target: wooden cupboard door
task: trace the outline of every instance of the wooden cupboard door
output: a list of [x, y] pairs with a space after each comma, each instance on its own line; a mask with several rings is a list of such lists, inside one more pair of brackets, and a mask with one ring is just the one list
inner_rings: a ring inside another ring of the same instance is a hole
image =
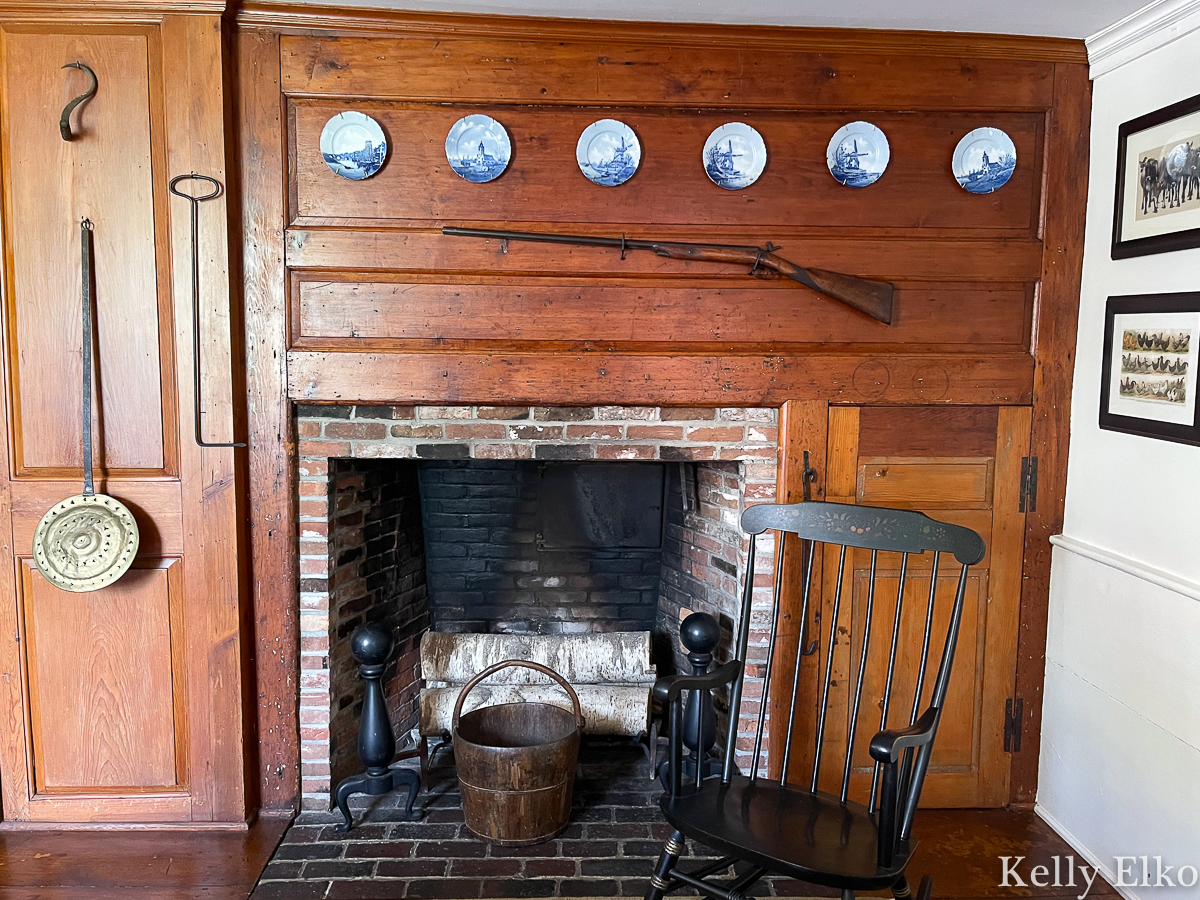
[[[1029, 408], [833, 408], [829, 417], [826, 495], [830, 501], [920, 510], [937, 519], [970, 527], [982, 536], [988, 549], [983, 560], [969, 571], [954, 667], [921, 804], [930, 807], [982, 807], [1006, 805], [1009, 797], [1009, 759], [1003, 748], [1005, 701], [1012, 696], [1019, 611], [1024, 516], [1019, 503], [1020, 460], [1027, 451], [1030, 422]], [[910, 721], [932, 573], [930, 554], [910, 556], [903, 597], [898, 597], [900, 554], [879, 553], [876, 564], [879, 575], [872, 606], [861, 704], [851, 758], [851, 798], [866, 803], [875, 769], [867, 749], [872, 735], [881, 729], [884, 686], [898, 598], [901, 609], [895, 681], [886, 727], [902, 727]], [[821, 788], [840, 790], [851, 712], [864, 645], [871, 552], [854, 550], [847, 558], [834, 654], [829, 716], [822, 753]], [[927, 705], [961, 569], [953, 558], [943, 554], [937, 575], [933, 620], [934, 643], [919, 709]], [[822, 568], [822, 633], [829, 627], [837, 578], [837, 549], [827, 549]]]
[[100, 591], [82, 595], [60, 591], [43, 578], [29, 560], [21, 560], [21, 567], [35, 784], [38, 793], [127, 792], [178, 790], [185, 770], [178, 725], [183, 715], [182, 677], [177, 663], [181, 608], [180, 561], [167, 559], [156, 565], [139, 564], [116, 583]]

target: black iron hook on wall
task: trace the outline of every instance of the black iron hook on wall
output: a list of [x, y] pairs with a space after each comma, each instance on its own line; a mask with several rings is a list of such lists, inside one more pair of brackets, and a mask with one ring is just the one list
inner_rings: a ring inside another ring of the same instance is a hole
[[[810, 486], [818, 479], [818, 473], [810, 464], [810, 451], [806, 449], [803, 453], [803, 468], [802, 477], [803, 501], [811, 501], [811, 493]], [[819, 640], [814, 640], [807, 646], [801, 646], [800, 656], [809, 656], [817, 651]], [[807, 570], [803, 569], [802, 582], [807, 582], [808, 576]], [[803, 565], [806, 558], [802, 544], [801, 559]], [[803, 639], [804, 623], [801, 623], [801, 642]]]
[[86, 92], [76, 97], [67, 104], [61, 114], [59, 123], [60, 133], [63, 140], [69, 142], [75, 138], [71, 129], [70, 120], [71, 113], [79, 106], [89, 100], [97, 91], [98, 81], [94, 71], [88, 66], [81, 62], [74, 62], [65, 65], [61, 68], [75, 68], [85, 73], [90, 78], [90, 86]]

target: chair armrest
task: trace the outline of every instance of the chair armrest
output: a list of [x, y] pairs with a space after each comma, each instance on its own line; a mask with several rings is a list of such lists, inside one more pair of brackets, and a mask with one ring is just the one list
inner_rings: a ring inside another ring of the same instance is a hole
[[654, 697], [661, 702], [671, 702], [677, 699], [683, 691], [709, 689], [730, 684], [739, 676], [742, 670], [742, 662], [734, 660], [705, 675], [700, 676], [686, 675], [678, 675], [659, 678], [655, 683], [653, 690]]
[[898, 763], [900, 751], [926, 744], [932, 739], [939, 711], [936, 707], [929, 707], [914, 724], [906, 728], [881, 731], [874, 736], [870, 743], [870, 756], [881, 763]]

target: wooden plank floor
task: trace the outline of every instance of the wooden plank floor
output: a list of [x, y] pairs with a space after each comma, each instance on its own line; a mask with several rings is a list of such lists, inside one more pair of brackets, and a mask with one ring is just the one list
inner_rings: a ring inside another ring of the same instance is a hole
[[247, 832], [145, 831], [0, 831], [0, 900], [174, 900], [245, 900], [290, 822], [286, 819], [260, 817]]
[[[1055, 856], [1064, 857], [1075, 853], [1075, 868], [1086, 862], [1041, 819], [1032, 812], [1001, 810], [923, 810], [918, 813], [914, 830], [919, 840], [918, 849], [909, 869], [909, 878], [915, 890], [923, 874], [932, 874], [934, 879], [933, 897], [957, 900], [993, 900], [997, 898], [1058, 898], [1074, 900], [1085, 891], [1082, 877], [1076, 872], [1077, 887], [1018, 888], [1001, 886], [1001, 856], [1025, 856], [1017, 871], [1028, 882], [1030, 869], [1038, 864], [1047, 866], [1052, 876]], [[1086, 900], [1119, 900], [1119, 894], [1097, 874]], [[1060, 864], [1066, 872], [1065, 857]]]
[[[245, 899], [286, 828], [285, 820], [261, 819], [246, 833], [148, 832], [0, 832], [0, 900], [194, 900], [198, 898]], [[1003, 898], [1075, 898], [1083, 888], [1000, 888], [1000, 856], [1026, 856], [1020, 870], [1026, 875], [1033, 865], [1053, 866], [1053, 858], [1074, 852], [1033, 813], [998, 810], [923, 811], [920, 815], [920, 848], [910, 870], [914, 886], [926, 871], [935, 874], [934, 897], [958, 900], [999, 900]], [[1090, 900], [1117, 900], [1117, 893], [1099, 877], [1087, 895]]]

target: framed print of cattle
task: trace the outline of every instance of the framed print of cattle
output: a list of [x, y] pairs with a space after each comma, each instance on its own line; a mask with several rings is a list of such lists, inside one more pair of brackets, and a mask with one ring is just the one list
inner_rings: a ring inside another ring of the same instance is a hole
[[1110, 297], [1106, 304], [1099, 419], [1100, 428], [1189, 444], [1200, 444], [1200, 407], [1197, 403], [1197, 372], [1200, 353], [1200, 292]]
[[1200, 246], [1200, 94], [1126, 122], [1119, 127], [1114, 220], [1111, 255], [1114, 260]]

